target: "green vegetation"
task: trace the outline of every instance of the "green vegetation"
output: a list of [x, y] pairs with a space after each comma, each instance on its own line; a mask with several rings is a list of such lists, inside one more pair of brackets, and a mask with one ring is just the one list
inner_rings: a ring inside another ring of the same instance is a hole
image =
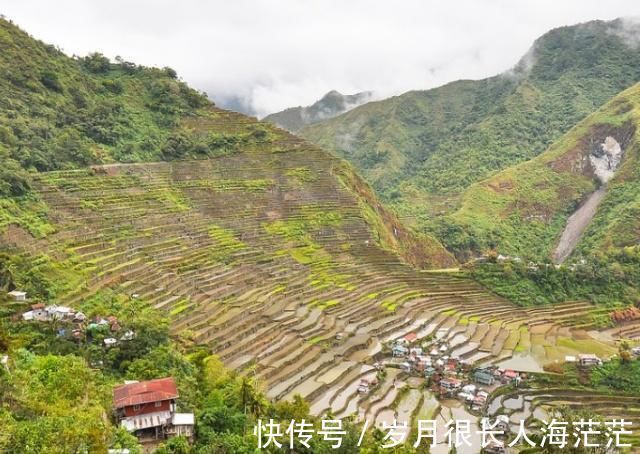
[[605, 197], [578, 248], [578, 253], [586, 256], [597, 251], [602, 252], [636, 244], [640, 238], [634, 221], [640, 195], [638, 164], [639, 154], [636, 130], [640, 120], [640, 85], [636, 85], [620, 94], [570, 131], [541, 155], [527, 162], [505, 170], [484, 181], [473, 185], [462, 196], [460, 209], [429, 224], [448, 247], [460, 254], [497, 249], [500, 253], [541, 260], [550, 258], [568, 217], [599, 184], [594, 179], [590, 166], [586, 164], [592, 151], [609, 136], [619, 142], [625, 153], [623, 162], [612, 181], [608, 183]]
[[[129, 448], [134, 454], [143, 452], [135, 437], [116, 427], [111, 407], [111, 389], [126, 379], [142, 380], [172, 376], [177, 380], [181, 396], [178, 402], [180, 410], [195, 412], [197, 419], [197, 442], [191, 447], [182, 439], [172, 439], [157, 452], [207, 453], [216, 452], [254, 453], [258, 441], [251, 431], [259, 418], [272, 418], [287, 425], [291, 419], [310, 421], [319, 428], [317, 420], [309, 415], [309, 405], [297, 396], [292, 402], [270, 403], [262, 393], [259, 383], [225, 369], [220, 360], [205, 348], [195, 345], [185, 337], [173, 338], [169, 336], [167, 321], [141, 303], [106, 291], [81, 306], [87, 315], [110, 314], [126, 321], [126, 327], [136, 332], [136, 338], [106, 350], [101, 345], [104, 335], [98, 332], [79, 340], [62, 337], [44, 322], [7, 322], [10, 312], [5, 310], [0, 315], [0, 353], [9, 355], [8, 370], [0, 366], [0, 420], [3, 424], [3, 432], [0, 438], [0, 451], [32, 453], [104, 452], [108, 448]], [[359, 428], [347, 420], [345, 428], [347, 433], [341, 450], [331, 451], [327, 442], [315, 436], [311, 452], [354, 452], [359, 435]], [[375, 440], [370, 433], [364, 440], [364, 449], [377, 449]], [[24, 309], [24, 305], [15, 304], [13, 310]]]
[[520, 305], [529, 306], [556, 303], [575, 300], [587, 300], [604, 305], [615, 306], [635, 304], [640, 300], [640, 292], [637, 285], [640, 280], [640, 247], [628, 247], [622, 251], [609, 255], [595, 255], [583, 264], [557, 267], [550, 263], [531, 265], [521, 262], [489, 263], [480, 263], [469, 266], [469, 272], [472, 277], [496, 293]]
[[[250, 301], [254, 309], [239, 316], [272, 320], [259, 312], [270, 307], [268, 297], [290, 298], [293, 290], [306, 298], [315, 293], [318, 308], [330, 310], [355, 290], [351, 234], [370, 239], [369, 226], [388, 235], [399, 225], [354, 173], [346, 187], [333, 171], [344, 166], [338, 159], [282, 131], [239, 114], [218, 109], [177, 79], [174, 70], [139, 67], [119, 59], [114, 63], [98, 53], [78, 60], [35, 40], [5, 20], [0, 22], [0, 159], [0, 356], [8, 356], [7, 367], [0, 365], [0, 452], [104, 452], [111, 447], [141, 452], [136, 439], [116, 426], [111, 406], [112, 388], [123, 381], [175, 376], [180, 392], [179, 409], [196, 412], [197, 442], [190, 448], [182, 437], [171, 440], [157, 452], [255, 452], [256, 440], [251, 429], [258, 418], [311, 420], [308, 404], [296, 396], [292, 402], [269, 403], [248, 362], [241, 376], [224, 368], [212, 349], [220, 352], [218, 310], [229, 313], [228, 327], [236, 326], [235, 312]], [[89, 322], [80, 327], [65, 320], [24, 322], [20, 316], [35, 302], [73, 306], [89, 318], [116, 317], [123, 332], [135, 334], [107, 347], [104, 341], [114, 335], [108, 326]], [[310, 452], [354, 452], [360, 429], [348, 420], [342, 450], [333, 450], [317, 439]], [[30, 303], [11, 302], [5, 293], [16, 288], [28, 292]], [[366, 436], [363, 452], [377, 452], [378, 432]], [[326, 334], [318, 330], [309, 342], [328, 349]], [[402, 238], [388, 247], [402, 254], [402, 241], [413, 240], [404, 229]], [[389, 253], [392, 264], [404, 273], [414, 273]], [[250, 334], [234, 340], [242, 349]], [[281, 277], [296, 273], [291, 285]], [[435, 240], [431, 245], [445, 255]], [[373, 206], [366, 216], [360, 211]], [[274, 323], [272, 333], [281, 334]]]
[[[495, 200], [493, 192], [500, 192], [500, 187], [463, 193], [467, 188], [501, 170], [537, 156], [577, 123], [621, 91], [640, 80], [640, 48], [627, 45], [622, 21], [594, 22], [552, 30], [537, 40], [531, 50], [514, 69], [498, 76], [478, 81], [464, 80], [426, 91], [414, 91], [379, 102], [368, 103], [340, 116], [302, 129], [303, 136], [349, 160], [373, 185], [378, 194], [395, 208], [400, 216], [413, 221], [418, 229], [433, 234], [460, 258], [493, 247], [529, 252], [537, 256], [542, 255], [562, 223], [552, 218], [552, 233], [547, 235], [545, 224], [529, 223], [524, 229], [514, 218], [527, 211], [522, 207], [517, 214], [506, 209], [498, 218], [495, 213], [508, 205], [509, 199]], [[558, 186], [566, 175], [556, 176], [540, 168], [530, 181], [550, 187], [547, 191], [524, 183], [517, 189], [532, 198], [529, 206], [535, 208], [537, 203], [554, 205], [552, 186]], [[574, 180], [567, 181], [560, 203], [568, 199], [574, 203], [592, 187], [591, 182]], [[565, 216], [571, 207], [563, 205], [561, 213]], [[636, 208], [623, 213], [628, 217], [637, 212]], [[545, 235], [543, 246], [538, 246], [538, 239]], [[493, 228], [496, 220], [501, 224]]]
[[599, 367], [595, 368], [590, 375], [590, 384], [596, 389], [621, 391], [633, 394], [640, 395], [640, 360], [616, 360], [608, 362]]
[[[180, 389], [179, 409], [196, 413], [197, 440], [192, 447], [178, 437], [159, 449], [159, 453], [254, 453], [257, 442], [251, 430], [258, 419], [319, 421], [310, 415], [309, 404], [291, 393], [316, 379], [313, 375], [292, 373], [298, 359], [321, 374], [330, 373], [338, 358], [362, 352], [357, 344], [334, 356], [338, 316], [358, 328], [352, 341], [363, 342], [373, 319], [380, 339], [401, 327], [418, 313], [461, 317], [460, 325], [478, 322], [498, 336], [511, 335], [500, 318], [514, 309], [469, 280], [442, 273], [419, 273], [401, 263], [396, 254], [415, 265], [435, 267], [454, 266], [455, 261], [432, 236], [412, 234], [377, 200], [372, 191], [347, 164], [293, 136], [243, 116], [217, 109], [176, 79], [174, 70], [144, 68], [122, 61], [112, 62], [98, 54], [75, 60], [46, 45], [34, 41], [9, 23], [0, 22], [0, 69], [8, 76], [0, 81], [0, 192], [0, 356], [8, 356], [7, 367], [0, 366], [0, 451], [41, 452], [103, 452], [109, 447], [125, 447], [140, 453], [137, 440], [116, 426], [111, 406], [111, 389], [125, 380], [174, 376]], [[529, 268], [485, 268], [469, 271], [478, 280], [523, 304], [539, 304], [569, 298], [597, 298], [610, 305], [637, 301], [638, 249], [628, 246], [568, 273], [568, 268], [531, 274]], [[9, 301], [4, 293], [15, 288], [28, 291], [31, 300], [70, 305], [92, 318], [115, 316], [128, 337], [107, 348], [104, 341], [112, 335], [111, 327], [92, 323], [75, 332], [69, 321], [25, 322], [20, 317], [29, 304]], [[360, 428], [348, 419], [342, 450], [333, 450], [317, 438], [311, 450], [296, 448], [290, 452], [355, 452]], [[514, 82], [499, 81], [468, 115], [482, 114], [485, 102]], [[359, 452], [378, 453], [379, 431], [369, 431]], [[530, 331], [525, 311], [518, 311], [510, 321], [523, 334]], [[619, 229], [617, 206], [626, 196], [618, 195], [605, 224]], [[512, 337], [515, 350], [530, 351], [530, 336]], [[570, 327], [582, 325], [566, 313], [560, 321]], [[557, 347], [575, 348], [573, 338], [557, 340]], [[292, 401], [270, 402], [262, 388], [263, 381], [274, 401], [292, 396]], [[341, 380], [358, 371], [345, 369], [333, 380]], [[533, 229], [522, 242], [533, 243], [539, 232]], [[540, 195], [538, 200], [554, 201], [552, 192]], [[575, 193], [589, 188], [578, 178]], [[173, 161], [131, 165], [124, 162]], [[224, 368], [223, 363], [239, 368], [237, 373]], [[519, 277], [505, 282], [509, 271]], [[273, 385], [288, 382], [286, 390]], [[495, 306], [497, 317], [486, 313]]]
[[336, 212], [321, 211], [316, 209], [312, 206], [308, 206], [302, 208], [299, 218], [275, 221], [271, 223], [265, 224], [265, 230], [271, 234], [279, 235], [289, 240], [307, 241], [311, 242], [310, 234], [316, 230], [323, 227], [334, 227], [339, 226], [342, 220], [340, 213]]
[[[0, 232], [13, 222], [36, 236], [43, 236], [53, 231], [44, 218], [45, 209], [31, 190], [30, 172], [83, 167], [91, 164], [169, 160], [213, 157], [232, 153], [261, 144], [269, 144], [279, 133], [259, 125], [239, 130], [212, 130], [202, 126], [216, 121], [218, 114], [206, 97], [179, 81], [174, 70], [143, 67], [118, 59], [115, 63], [98, 53], [73, 60], [54, 47], [35, 40], [9, 22], [0, 19]], [[168, 194], [167, 198], [183, 209], [182, 201]], [[260, 182], [254, 189], [263, 189], [264, 183]]]

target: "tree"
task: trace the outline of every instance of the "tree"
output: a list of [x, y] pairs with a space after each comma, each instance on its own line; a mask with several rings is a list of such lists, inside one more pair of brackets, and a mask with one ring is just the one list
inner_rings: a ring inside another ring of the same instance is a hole
[[93, 73], [99, 74], [108, 72], [110, 70], [111, 66], [109, 59], [102, 54], [97, 52], [88, 55], [82, 59], [83, 66], [88, 70]]
[[154, 453], [161, 454], [190, 454], [192, 451], [191, 447], [187, 439], [183, 436], [180, 436], [172, 438], [163, 445], [160, 446]]
[[626, 341], [621, 341], [619, 347], [619, 353], [621, 360], [622, 364], [627, 364], [632, 361], [633, 356], [630, 350], [631, 348], [628, 342]]

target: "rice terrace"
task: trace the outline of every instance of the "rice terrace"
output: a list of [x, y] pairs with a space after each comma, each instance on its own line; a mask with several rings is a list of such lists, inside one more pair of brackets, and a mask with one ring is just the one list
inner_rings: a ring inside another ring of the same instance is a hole
[[[314, 106], [287, 110], [264, 121], [217, 105], [179, 79], [173, 69], [147, 67], [97, 54], [74, 58], [27, 35], [8, 20], [0, 19], [0, 67], [8, 76], [0, 79], [0, 390], [1, 452], [69, 452], [250, 453], [263, 440], [250, 430], [260, 420], [345, 420], [348, 441], [341, 452], [359, 452], [358, 431], [366, 425], [365, 452], [377, 452], [390, 425], [405, 422], [407, 441], [419, 433], [419, 421], [435, 420], [438, 442], [421, 452], [450, 453], [451, 442], [444, 436], [452, 421], [469, 420], [475, 427], [488, 421], [503, 430], [501, 440], [482, 448], [486, 453], [534, 452], [509, 443], [523, 426], [539, 438], [552, 418], [623, 420], [634, 426], [621, 440], [635, 450], [640, 442], [640, 262], [639, 197], [640, 51], [623, 40], [621, 21], [595, 22], [552, 30], [533, 45], [536, 63], [482, 81], [465, 81], [461, 93], [495, 105], [481, 108], [447, 86], [372, 102], [370, 91], [346, 97], [333, 90]], [[595, 42], [610, 48], [620, 76], [612, 82], [580, 57]], [[479, 135], [487, 149], [487, 166], [461, 175], [461, 148], [475, 161]], [[575, 102], [556, 116], [561, 91], [555, 83], [576, 84]], [[534, 155], [504, 153], [499, 164], [490, 155], [497, 147], [539, 149]], [[576, 66], [545, 59], [566, 46]], [[380, 129], [380, 115], [396, 128], [367, 148]], [[455, 446], [456, 452], [479, 453], [480, 435], [474, 433], [471, 446]], [[459, 187], [437, 187], [450, 172], [460, 174]], [[544, 137], [535, 136], [541, 112], [550, 117]], [[297, 452], [330, 452], [326, 444], [317, 445]], [[582, 70], [590, 90], [571, 79]], [[413, 148], [420, 143], [429, 155], [421, 161]], [[277, 121], [293, 121], [295, 134]], [[432, 136], [414, 133], [421, 124]], [[343, 142], [347, 129], [355, 143]]]

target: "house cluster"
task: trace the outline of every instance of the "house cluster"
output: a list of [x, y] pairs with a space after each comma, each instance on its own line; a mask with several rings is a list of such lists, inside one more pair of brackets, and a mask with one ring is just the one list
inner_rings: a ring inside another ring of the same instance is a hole
[[480, 385], [491, 387], [498, 385], [510, 385], [519, 386], [523, 380], [527, 379], [526, 374], [510, 369], [502, 369], [494, 366], [475, 369], [470, 376], [474, 383], [466, 382], [456, 377], [446, 374], [433, 384], [441, 397], [457, 398], [464, 402], [473, 411], [481, 411], [484, 407], [489, 397], [489, 393], [484, 389], [480, 388]]
[[488, 386], [492, 386], [497, 383], [504, 385], [508, 385], [511, 384], [517, 387], [521, 384], [522, 380], [527, 379], [527, 374], [519, 372], [512, 369], [504, 369], [493, 366], [489, 367], [479, 368], [474, 371], [473, 378], [476, 383]]
[[124, 428], [135, 435], [141, 443], [156, 443], [177, 436], [183, 436], [192, 441], [194, 433], [194, 426], [195, 422], [193, 413], [178, 413], [176, 403], [179, 396], [176, 383], [173, 377], [145, 381], [130, 381], [113, 389], [113, 404], [118, 423]]
[[131, 330], [123, 330], [121, 325], [116, 316], [109, 316], [105, 318], [96, 315], [88, 324], [86, 328], [87, 335], [90, 339], [98, 333], [107, 333], [108, 337], [104, 337], [103, 341], [102, 341], [105, 347], [111, 347], [116, 345], [121, 341], [129, 341], [135, 338], [135, 333]]
[[46, 305], [42, 303], [31, 304], [30, 309], [22, 314], [23, 321], [33, 321], [49, 323], [52, 322], [59, 322], [63, 325], [58, 329], [58, 337], [71, 337], [78, 340], [85, 337], [90, 340], [100, 334], [101, 341], [105, 347], [112, 347], [122, 341], [128, 341], [135, 338], [135, 333], [131, 330], [124, 330], [116, 316], [111, 316], [105, 317], [97, 316], [89, 320], [84, 313], [75, 310], [69, 307], [57, 305]]
[[444, 376], [455, 376], [460, 372], [464, 371], [468, 368], [469, 364], [455, 356], [449, 356], [450, 347], [446, 341], [425, 342], [418, 346], [414, 346], [418, 336], [414, 333], [410, 333], [405, 336], [397, 340], [392, 344], [391, 349], [392, 355], [395, 361], [403, 371], [414, 374], [421, 375], [428, 379]]
[[81, 323], [85, 321], [86, 317], [82, 312], [78, 312], [66, 306], [50, 305], [48, 306], [42, 303], [31, 304], [31, 309], [23, 313], [22, 316], [23, 320], [28, 321], [52, 322], [53, 321], [68, 321], [76, 323]]

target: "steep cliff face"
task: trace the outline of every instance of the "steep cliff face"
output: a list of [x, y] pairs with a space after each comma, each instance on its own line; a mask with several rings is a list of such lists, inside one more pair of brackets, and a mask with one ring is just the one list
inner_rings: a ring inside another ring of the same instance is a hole
[[622, 161], [623, 155], [623, 150], [619, 142], [613, 136], [607, 136], [603, 142], [589, 155], [589, 161], [595, 175], [603, 185], [612, 179]]

